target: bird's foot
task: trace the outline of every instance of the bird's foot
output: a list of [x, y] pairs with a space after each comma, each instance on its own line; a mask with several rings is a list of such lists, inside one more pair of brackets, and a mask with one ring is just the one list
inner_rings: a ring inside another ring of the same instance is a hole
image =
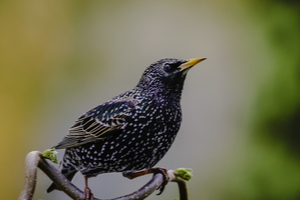
[[84, 192], [84, 194], [83, 199], [86, 200], [93, 200], [94, 198], [93, 194], [90, 189], [89, 187], [85, 187]]
[[157, 195], [159, 195], [164, 191], [165, 187], [169, 181], [170, 178], [166, 169], [157, 167], [158, 168], [153, 168], [141, 171], [135, 172], [123, 172], [123, 176], [127, 178], [132, 179], [145, 175], [150, 174], [154, 174], [161, 173], [163, 176], [164, 182], [156, 189], [160, 191]]
[[158, 173], [161, 173], [163, 176], [164, 181], [163, 182], [163, 183], [156, 189], [160, 191], [159, 192], [157, 195], [163, 194], [161, 193], [164, 191], [165, 187], [168, 183], [170, 179], [170, 177], [169, 177], [167, 169], [163, 168], [156, 167], [158, 168], [152, 168], [153, 173], [154, 175]]

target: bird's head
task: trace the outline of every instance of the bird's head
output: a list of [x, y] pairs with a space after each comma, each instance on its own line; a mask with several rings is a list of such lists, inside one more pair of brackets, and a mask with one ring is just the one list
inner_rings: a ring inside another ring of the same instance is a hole
[[183, 84], [187, 73], [189, 69], [198, 63], [206, 59], [207, 58], [199, 58], [187, 60], [176, 59], [172, 58], [165, 58], [167, 59], [162, 59], [150, 65], [144, 72], [137, 86], [138, 88], [142, 88], [144, 90], [148, 90], [149, 92], [160, 93], [160, 92], [167, 93], [171, 92], [172, 93], [180, 93], [183, 88]]

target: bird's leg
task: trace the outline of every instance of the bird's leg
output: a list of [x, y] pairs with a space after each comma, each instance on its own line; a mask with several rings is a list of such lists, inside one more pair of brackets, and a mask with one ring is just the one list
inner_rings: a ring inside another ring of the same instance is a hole
[[123, 172], [123, 176], [127, 178], [132, 179], [142, 176], [153, 173], [152, 170], [154, 168], [135, 172], [130, 171], [128, 172]]
[[123, 176], [127, 178], [132, 179], [145, 175], [150, 174], [154, 174], [161, 173], [163, 176], [164, 182], [160, 185], [158, 189], [161, 191], [156, 195], [159, 195], [164, 191], [165, 187], [169, 181], [170, 178], [169, 177], [168, 173], [166, 169], [157, 167], [158, 168], [153, 168], [140, 171], [136, 172], [123, 172]]
[[84, 176], [85, 182], [84, 196], [83, 199], [88, 200], [93, 200], [94, 198], [94, 197], [89, 187], [88, 186], [88, 180], [87, 176]]

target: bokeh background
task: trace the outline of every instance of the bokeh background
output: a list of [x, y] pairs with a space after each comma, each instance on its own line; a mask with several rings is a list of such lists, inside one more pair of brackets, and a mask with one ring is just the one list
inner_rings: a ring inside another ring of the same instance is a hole
[[[190, 199], [250, 199], [300, 199], [300, 56], [300, 3], [296, 0], [230, 0], [142, 1], [138, 0], [120, 1], [0, 1], [0, 136], [1, 158], [0, 183], [1, 199], [17, 199], [24, 183], [24, 160], [27, 153], [33, 150], [42, 151], [58, 143], [81, 114], [116, 95], [134, 87], [137, 83], [144, 69], [154, 61], [167, 57], [182, 58], [207, 57], [208, 59], [190, 70], [186, 81], [182, 99], [183, 119], [182, 127], [174, 144], [168, 153], [157, 165], [170, 169], [181, 167], [194, 168], [194, 177], [189, 183]], [[117, 174], [104, 174], [90, 180], [91, 189], [98, 198], [111, 198], [133, 192], [148, 181], [150, 176], [132, 180], [128, 180]], [[40, 171], [34, 199], [70, 199], [61, 192], [44, 193], [51, 181]], [[177, 185], [170, 183], [161, 196], [151, 195], [149, 199], [174, 199], [178, 196]], [[79, 187], [83, 189], [83, 179], [81, 175], [77, 175], [73, 182]], [[59, 160], [64, 152], [60, 151]]]

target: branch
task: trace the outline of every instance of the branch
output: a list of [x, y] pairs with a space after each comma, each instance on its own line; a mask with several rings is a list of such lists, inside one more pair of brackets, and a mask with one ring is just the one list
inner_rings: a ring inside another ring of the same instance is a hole
[[36, 151], [31, 151], [26, 157], [25, 163], [26, 167], [26, 175], [24, 187], [19, 198], [19, 200], [31, 200], [33, 196], [35, 188], [37, 177], [36, 179], [37, 173], [37, 168], [40, 158], [40, 153]]
[[[43, 158], [41, 153], [37, 151], [31, 151], [26, 157], [26, 177], [24, 187], [18, 200], [31, 200], [33, 196], [36, 184], [37, 176], [37, 168], [39, 168], [64, 192], [73, 199], [79, 200], [83, 200], [83, 192], [74, 185], [62, 174], [53, 166], [49, 164], [47, 160]], [[140, 199], [144, 199], [154, 192], [163, 182], [163, 178], [162, 174], [155, 174], [150, 181], [138, 190], [130, 194], [112, 199], [105, 199], [108, 200], [119, 200]], [[180, 196], [180, 200], [188, 200], [188, 194], [187, 190], [186, 181], [180, 177], [176, 171], [172, 170], [168, 170], [168, 174], [170, 178], [170, 181], [175, 182], [178, 184]], [[94, 200], [101, 200], [99, 199], [94, 197]]]

